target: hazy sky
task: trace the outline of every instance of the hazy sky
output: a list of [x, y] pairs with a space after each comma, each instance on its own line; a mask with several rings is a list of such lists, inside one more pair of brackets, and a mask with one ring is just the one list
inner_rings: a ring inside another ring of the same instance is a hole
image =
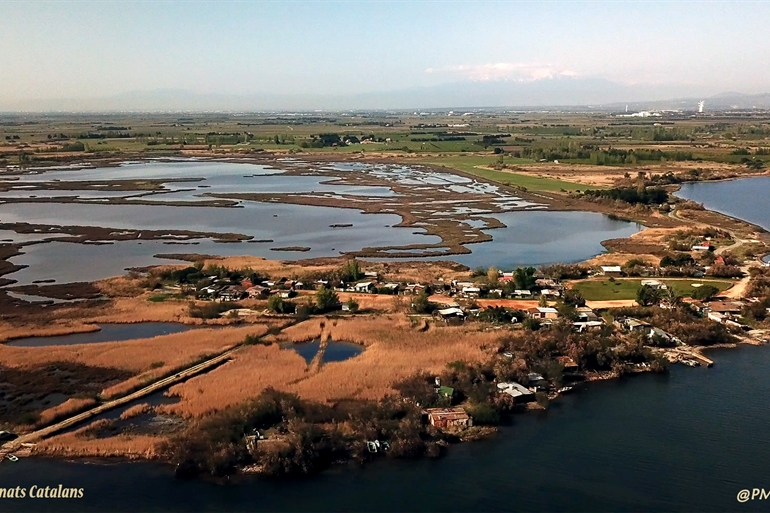
[[727, 90], [751, 93], [770, 92], [770, 2], [593, 2], [571, 1], [533, 2], [505, 1], [307, 1], [173, 2], [0, 0], [0, 99], [7, 103], [26, 99], [107, 96], [122, 92], [170, 88], [206, 93], [348, 94], [396, 90], [463, 81], [518, 81], [551, 80], [557, 77], [599, 77], [627, 84], [690, 85], [696, 91], [711, 94]]

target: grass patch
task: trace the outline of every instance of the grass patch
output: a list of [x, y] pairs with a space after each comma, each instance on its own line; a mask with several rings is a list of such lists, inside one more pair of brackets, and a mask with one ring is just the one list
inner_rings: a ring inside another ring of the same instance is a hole
[[[584, 190], [590, 187], [585, 185], [556, 179], [544, 178], [511, 172], [482, 169], [476, 166], [491, 166], [498, 160], [494, 157], [465, 156], [467, 157], [453, 156], [444, 158], [420, 160], [419, 162], [425, 164], [439, 165], [459, 170], [464, 172], [490, 181], [512, 186], [523, 187], [528, 190], [541, 191], [559, 191], [563, 190], [570, 191]], [[531, 160], [524, 159], [507, 158], [505, 164], [520, 164], [531, 163]]]
[[[588, 280], [575, 283], [572, 289], [580, 292], [586, 300], [593, 301], [616, 300], [625, 300], [636, 299], [637, 292], [641, 286], [641, 279], [616, 279], [615, 281], [605, 280]], [[731, 287], [735, 283], [727, 280], [711, 280], [683, 279], [681, 280], [658, 280], [675, 290], [677, 294], [683, 297], [691, 297], [695, 288], [691, 285], [695, 283], [717, 287], [721, 292]]]

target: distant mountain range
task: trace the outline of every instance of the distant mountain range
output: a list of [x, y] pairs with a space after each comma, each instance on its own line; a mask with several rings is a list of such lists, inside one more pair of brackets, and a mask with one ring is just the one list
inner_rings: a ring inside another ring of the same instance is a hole
[[687, 86], [628, 85], [597, 78], [578, 78], [567, 77], [524, 82], [502, 81], [474, 82], [462, 82], [385, 92], [367, 92], [333, 95], [252, 94], [247, 95], [207, 94], [168, 89], [130, 92], [99, 98], [69, 98], [30, 100], [14, 102], [0, 98], [0, 112], [46, 112], [189, 111], [231, 111], [248, 112], [284, 110], [293, 111], [326, 110], [406, 110], [492, 108], [506, 108], [528, 110], [543, 108], [568, 110], [621, 111], [628, 105], [629, 110], [664, 110], [669, 109], [696, 110], [698, 101], [705, 100], [706, 110], [751, 109], [770, 109], [770, 93], [752, 95], [730, 92], [708, 96]]

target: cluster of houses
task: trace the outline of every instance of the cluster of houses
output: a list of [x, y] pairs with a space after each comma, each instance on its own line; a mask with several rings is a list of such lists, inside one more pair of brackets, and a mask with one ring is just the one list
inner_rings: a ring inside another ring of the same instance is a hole
[[210, 300], [220, 302], [233, 302], [242, 300], [247, 298], [264, 299], [272, 295], [278, 295], [283, 298], [290, 298], [296, 296], [296, 290], [303, 288], [304, 283], [284, 278], [276, 281], [264, 281], [255, 284], [249, 279], [243, 279], [240, 283], [234, 284], [229, 279], [218, 279], [213, 275], [211, 285], [204, 286], [196, 291], [196, 298], [202, 300]]

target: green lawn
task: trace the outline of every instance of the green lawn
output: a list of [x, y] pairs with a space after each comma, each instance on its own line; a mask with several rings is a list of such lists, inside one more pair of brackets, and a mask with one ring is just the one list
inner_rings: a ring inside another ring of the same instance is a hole
[[[528, 190], [538, 191], [557, 191], [564, 190], [568, 191], [585, 190], [590, 187], [584, 185], [555, 179], [543, 178], [511, 172], [482, 169], [475, 166], [490, 166], [497, 161], [497, 157], [469, 156], [447, 156], [449, 157], [420, 160], [419, 163], [438, 165], [456, 169], [490, 181], [508, 185], [524, 187]], [[506, 158], [504, 162], [510, 165], [532, 163], [532, 160], [524, 159]]]
[[[616, 279], [615, 281], [603, 280], [586, 280], [574, 284], [573, 289], [580, 292], [586, 300], [592, 301], [636, 299], [637, 292], [641, 285], [641, 279]], [[677, 294], [683, 297], [690, 297], [695, 289], [691, 284], [696, 283], [717, 287], [720, 291], [724, 291], [734, 284], [732, 280], [721, 280], [676, 279], [678, 280], [658, 280], [675, 290]]]

